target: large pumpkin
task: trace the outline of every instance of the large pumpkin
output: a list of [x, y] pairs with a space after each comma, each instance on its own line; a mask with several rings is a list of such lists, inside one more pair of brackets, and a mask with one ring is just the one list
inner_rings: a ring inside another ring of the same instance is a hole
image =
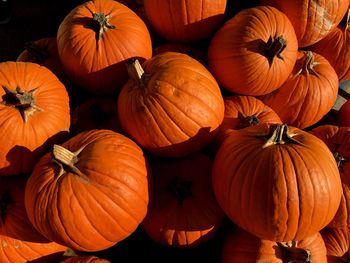
[[136, 57], [142, 60], [152, 57], [152, 47], [149, 33], [143, 21], [133, 12], [130, 9], [116, 1], [108, 0], [92, 0], [76, 7], [65, 17], [58, 30], [57, 37], [58, 50], [64, 68], [68, 76], [77, 84], [91, 92], [100, 94], [103, 93], [113, 94], [127, 81], [127, 73], [125, 69], [124, 61], [132, 57]]
[[161, 36], [169, 40], [180, 42], [188, 42], [195, 41], [210, 37], [224, 19], [226, 4], [226, 0], [218, 0], [214, 1], [210, 0], [182, 0], [178, 1], [168, 0], [145, 0], [144, 5], [146, 16], [153, 27]]
[[45, 67], [33, 63], [15, 62], [4, 62], [0, 64], [0, 128], [0, 175], [13, 175], [31, 172], [36, 162], [47, 149], [50, 144], [58, 140], [68, 132], [70, 123], [69, 106], [69, 100], [67, 92], [63, 85], [52, 72]]
[[144, 148], [156, 154], [164, 156], [183, 156], [203, 148], [213, 137], [224, 116], [224, 102], [217, 82], [206, 68], [197, 61], [187, 55], [173, 52], [167, 52], [155, 56], [141, 65], [136, 61], [131, 61], [128, 66], [131, 78], [123, 88], [118, 99], [118, 113], [121, 127]]
[[261, 238], [280, 242], [299, 241], [318, 232], [330, 222], [336, 213], [340, 203], [342, 189], [340, 177], [336, 162], [327, 146], [318, 138], [302, 130], [284, 125], [275, 125], [263, 124], [234, 132], [224, 141], [215, 158], [212, 175], [215, 194], [220, 205], [232, 221], [242, 228]]
[[350, 260], [349, 248], [350, 242], [349, 227], [344, 227], [346, 228], [326, 228], [321, 231], [321, 234], [324, 240], [327, 250], [327, 255], [328, 263], [334, 263], [349, 262]]
[[261, 95], [269, 93], [281, 86], [291, 72], [295, 63], [297, 55], [297, 41], [292, 24], [283, 13], [272, 7], [260, 6], [262, 7], [251, 8], [241, 11], [231, 19], [225, 23], [223, 27], [217, 31], [211, 41], [208, 52], [208, 61], [211, 71], [221, 85], [229, 91], [245, 95]]
[[222, 258], [222, 263], [250, 263], [255, 262], [260, 263], [267, 262], [265, 263], [304, 262], [327, 263], [327, 259], [326, 257], [327, 251], [324, 242], [320, 233], [317, 233], [298, 242], [282, 243], [278, 243], [268, 240], [262, 240], [251, 234], [238, 228], [236, 231], [229, 233], [225, 240], [223, 245]]
[[45, 261], [48, 262], [57, 262], [56, 260], [61, 256], [66, 249], [65, 247], [53, 242], [47, 243], [43, 243], [27, 242], [1, 235], [0, 236], [0, 263], [22, 263], [35, 262], [43, 257], [50, 257], [51, 259], [55, 258], [55, 261]]
[[25, 194], [25, 203], [29, 219], [39, 232], [49, 239], [77, 250], [88, 251], [96, 251], [110, 247], [128, 236], [135, 230], [146, 214], [148, 202], [148, 183], [146, 161], [142, 151], [134, 142], [124, 136], [109, 130], [94, 130], [81, 133], [67, 141], [61, 146], [55, 145], [52, 151], [41, 158], [28, 181]]
[[183, 248], [196, 246], [212, 237], [221, 224], [224, 215], [215, 198], [212, 187], [211, 180], [211, 174], [212, 162], [207, 156], [198, 153], [187, 157], [178, 159], [159, 159], [155, 161], [152, 171], [154, 172], [154, 195], [146, 217], [142, 225], [148, 235], [155, 241], [164, 245]]
[[286, 1], [274, 0], [261, 0], [261, 4], [265, 5], [274, 6], [282, 12], [286, 14], [292, 23], [296, 33], [298, 40], [299, 47], [305, 47], [313, 44], [325, 37], [330, 32], [339, 24], [346, 12], [349, 6], [349, 0], [321, 0], [317, 1], [301, 0]]
[[279, 88], [273, 92], [260, 98], [264, 103], [272, 108], [279, 116], [283, 123], [303, 129], [308, 127], [316, 123], [331, 110], [337, 98], [338, 88], [338, 78], [336, 73], [333, 68], [326, 59], [319, 55], [310, 51], [299, 51], [298, 58], [293, 70], [286, 82]]

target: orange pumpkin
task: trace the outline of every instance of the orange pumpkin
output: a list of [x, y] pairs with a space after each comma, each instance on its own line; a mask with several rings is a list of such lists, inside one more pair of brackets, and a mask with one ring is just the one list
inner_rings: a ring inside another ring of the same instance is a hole
[[193, 153], [202, 148], [211, 141], [224, 117], [224, 102], [217, 82], [206, 68], [200, 63], [187, 55], [173, 52], [166, 52], [155, 56], [144, 63], [142, 67], [137, 61], [131, 61], [128, 66], [131, 78], [123, 88], [118, 99], [118, 114], [122, 129], [138, 142], [143, 148], [155, 154], [163, 156], [182, 156]]
[[73, 81], [92, 93], [98, 93], [113, 94], [120, 89], [123, 84], [127, 81], [127, 74], [124, 63], [127, 59], [136, 57], [142, 60], [149, 59], [152, 55], [152, 46], [149, 33], [143, 21], [133, 12], [130, 9], [116, 1], [108, 0], [92, 0], [78, 6], [71, 11], [60, 24], [57, 35], [57, 42], [59, 54], [64, 68], [67, 74]]
[[224, 19], [226, 4], [226, 0], [218, 0], [214, 1], [210, 0], [186, 0], [182, 1], [164, 0], [144, 0], [144, 8], [148, 19], [153, 28], [163, 37], [169, 40], [180, 42], [190, 42], [208, 38], [217, 28]]
[[311, 126], [320, 120], [331, 110], [337, 99], [338, 87], [338, 78], [333, 68], [326, 59], [319, 55], [310, 51], [305, 52], [301, 51], [298, 54], [298, 58], [293, 70], [286, 82], [277, 90], [267, 95], [260, 97], [263, 102], [274, 110], [279, 116], [283, 123], [303, 129]]
[[339, 24], [346, 12], [349, 6], [349, 0], [321, 0], [317, 1], [301, 0], [286, 1], [274, 0], [261, 0], [261, 4], [275, 7], [284, 13], [285, 13], [292, 23], [296, 33], [299, 47], [305, 47], [313, 44], [325, 37], [329, 33]]
[[70, 125], [69, 102], [67, 91], [63, 85], [52, 72], [45, 67], [33, 63], [15, 62], [4, 62], [0, 64], [0, 145], [1, 149], [0, 154], [0, 175], [13, 175], [31, 172], [36, 162], [52, 143], [61, 141], [63, 135], [67, 135]]
[[213, 167], [212, 177], [215, 194], [220, 205], [232, 221], [245, 230], [250, 232], [262, 239], [281, 242], [299, 241], [313, 235], [329, 224], [335, 215], [340, 203], [342, 190], [340, 177], [337, 165], [330, 151], [324, 143], [315, 136], [302, 130], [284, 125], [278, 125], [263, 124], [258, 126], [254, 126], [232, 133], [224, 142], [216, 155]]
[[27, 183], [25, 195], [25, 203], [29, 219], [39, 232], [49, 239], [77, 250], [86, 251], [96, 251], [110, 247], [129, 236], [135, 230], [146, 214], [148, 202], [148, 183], [146, 161], [142, 151], [134, 142], [124, 136], [109, 130], [94, 130], [81, 133], [67, 141], [61, 146], [55, 145], [52, 151], [40, 159]]
[[349, 249], [350, 239], [349, 232], [349, 228], [345, 227], [346, 228], [326, 228], [321, 231], [321, 234], [324, 240], [327, 250], [327, 255], [328, 263], [332, 263], [349, 262], [350, 260]]
[[164, 245], [183, 248], [197, 246], [212, 237], [220, 226], [223, 219], [224, 215], [217, 202], [214, 195], [211, 182], [211, 175], [212, 161], [205, 155], [199, 153], [182, 158], [174, 159], [157, 159], [151, 169], [154, 173], [154, 195], [146, 217], [142, 223], [142, 225], [148, 235], [155, 241]]
[[222, 256], [223, 263], [247, 263], [258, 262], [256, 263], [265, 262], [272, 263], [295, 262], [308, 262], [327, 263], [327, 259], [326, 257], [327, 251], [324, 242], [319, 232], [298, 242], [282, 243], [278, 243], [268, 240], [262, 240], [247, 232], [240, 229], [230, 233], [224, 242]]
[[251, 95], [255, 96], [269, 93], [279, 88], [288, 77], [292, 70], [297, 58], [297, 39], [292, 25], [288, 19], [283, 13], [272, 7], [262, 6], [243, 10], [225, 23], [215, 34], [210, 43], [208, 53], [208, 61], [211, 71], [221, 85], [230, 92], [246, 95]]
[[347, 100], [340, 108], [338, 112], [336, 113], [336, 117], [338, 125], [344, 127], [350, 127], [350, 100]]

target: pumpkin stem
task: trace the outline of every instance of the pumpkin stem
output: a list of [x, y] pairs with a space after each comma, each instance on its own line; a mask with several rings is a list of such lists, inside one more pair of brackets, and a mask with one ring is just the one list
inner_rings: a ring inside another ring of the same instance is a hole
[[290, 242], [279, 242], [277, 243], [280, 248], [281, 248], [282, 252], [282, 262], [285, 263], [312, 263], [312, 256], [310, 250], [305, 249], [297, 247], [297, 243], [296, 241], [292, 241]]
[[11, 90], [7, 87], [6, 86], [2, 86], [3, 90], [5, 91], [5, 95], [3, 95], [3, 101], [0, 103], [6, 106], [13, 107], [14, 107], [19, 111], [24, 121], [27, 122], [29, 117], [35, 113], [35, 112], [42, 111], [35, 103], [35, 94], [37, 90], [37, 88], [27, 91], [22, 90], [20, 87], [17, 87], [16, 90]]
[[314, 55], [313, 52], [309, 51], [306, 51], [306, 55], [303, 66], [302, 67], [297, 74], [299, 74], [304, 71], [307, 74], [312, 74], [318, 77], [320, 77], [319, 76], [318, 72], [315, 71], [314, 66], [318, 65], [318, 61], [317, 63], [314, 59]]
[[131, 59], [126, 62], [127, 71], [129, 76], [132, 80], [133, 80], [140, 86], [144, 86], [147, 84], [148, 78], [147, 74], [144, 71], [138, 59]]
[[286, 47], [287, 45], [287, 40], [284, 39], [283, 36], [279, 36], [274, 39], [271, 35], [268, 40], [261, 48], [263, 50], [264, 54], [267, 58], [269, 62], [270, 67], [271, 66], [273, 62], [275, 57], [284, 60], [284, 59], [281, 54]]
[[336, 151], [333, 155], [336, 161], [337, 165], [339, 169], [339, 170], [343, 171], [344, 167], [344, 162], [347, 160], [337, 152]]
[[0, 226], [4, 225], [7, 213], [8, 208], [13, 202], [11, 195], [9, 191], [5, 191], [0, 198]]
[[35, 62], [37, 63], [41, 63], [45, 61], [48, 57], [49, 55], [47, 51], [47, 50], [44, 49], [39, 47], [39, 46], [32, 41], [28, 41], [30, 42], [26, 42], [24, 45], [25, 50], [26, 50], [35, 57]]
[[180, 206], [181, 205], [182, 205], [185, 199], [192, 196], [192, 182], [190, 181], [181, 180], [179, 177], [172, 177], [169, 182], [166, 188], [167, 191], [174, 195]]
[[102, 34], [108, 30], [109, 29], [115, 29], [116, 27], [109, 22], [110, 16], [111, 15], [106, 15], [102, 13], [92, 13], [93, 17], [94, 25], [96, 25], [97, 41], [98, 41], [102, 38]]
[[285, 124], [273, 124], [275, 125], [271, 125], [270, 128], [269, 137], [263, 146], [263, 148], [278, 144], [295, 143], [300, 144], [300, 142], [299, 142], [293, 138], [291, 136], [288, 131], [288, 126]]
[[242, 129], [247, 127], [254, 126], [260, 124], [260, 122], [257, 116], [255, 115], [244, 117], [240, 112], [238, 117], [240, 121], [240, 123], [239, 127]]
[[74, 152], [72, 152], [65, 148], [59, 145], [54, 144], [56, 145], [53, 146], [53, 151], [52, 152], [54, 157], [53, 162], [55, 162], [58, 166], [59, 164], [60, 170], [58, 176], [59, 177], [63, 175], [65, 173], [67, 169], [71, 172], [75, 173], [75, 174], [80, 176], [85, 177], [75, 165], [75, 164], [79, 161], [78, 156], [83, 149], [85, 148], [85, 146], [81, 147], [78, 151]]

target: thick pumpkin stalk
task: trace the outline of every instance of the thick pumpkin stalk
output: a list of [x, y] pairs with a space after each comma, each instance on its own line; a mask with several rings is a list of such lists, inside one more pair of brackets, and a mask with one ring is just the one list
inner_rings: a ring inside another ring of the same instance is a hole
[[240, 121], [240, 125], [239, 125], [241, 129], [244, 128], [257, 125], [261, 123], [260, 122], [258, 116], [254, 115], [250, 116], [244, 116], [241, 114], [240, 113], [238, 117]]
[[106, 15], [102, 13], [93, 13], [93, 18], [94, 25], [96, 25], [97, 36], [96, 38], [98, 42], [102, 37], [102, 34], [108, 30], [109, 29], [115, 29], [116, 27], [109, 22], [110, 16], [111, 15]]
[[292, 241], [290, 242], [281, 242], [277, 243], [279, 247], [282, 251], [282, 262], [285, 263], [293, 263], [291, 262], [300, 263], [312, 263], [312, 256], [310, 250], [305, 249], [297, 247], [297, 243], [296, 241]]
[[282, 37], [284, 36], [279, 36], [274, 39], [272, 36], [270, 36], [266, 44], [262, 45], [261, 48], [268, 60], [270, 66], [273, 62], [275, 57], [284, 60], [284, 59], [281, 54], [286, 47], [287, 45], [287, 41]]
[[35, 103], [35, 94], [37, 90], [36, 88], [29, 91], [25, 91], [23, 90], [19, 87], [16, 88], [16, 90], [11, 90], [7, 87], [6, 86], [2, 86], [3, 90], [5, 91], [5, 95], [3, 97], [3, 101], [1, 102], [3, 105], [16, 108], [20, 113], [25, 123], [26, 122], [27, 122], [29, 117], [35, 113], [35, 112], [42, 111]]
[[307, 74], [312, 74], [318, 77], [319, 77], [319, 74], [315, 71], [314, 67], [318, 64], [314, 59], [314, 57], [313, 52], [309, 51], [306, 51], [306, 55], [302, 68], [298, 71], [297, 75], [302, 74], [300, 73], [304, 72]]
[[131, 79], [140, 86], [145, 86], [147, 83], [147, 75], [144, 71], [138, 59], [130, 59], [126, 64], [128, 74], [129, 74], [130, 79]]
[[270, 131], [268, 135], [268, 138], [263, 147], [264, 148], [274, 145], [281, 144], [291, 143], [302, 144], [293, 138], [291, 134], [289, 134], [288, 130], [288, 126], [285, 124], [276, 124], [270, 126]]

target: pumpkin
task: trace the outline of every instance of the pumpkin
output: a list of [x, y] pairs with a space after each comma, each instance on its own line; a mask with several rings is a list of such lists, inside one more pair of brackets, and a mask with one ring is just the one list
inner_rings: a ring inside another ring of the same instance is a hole
[[336, 117], [338, 125], [342, 127], [350, 127], [350, 117], [349, 119], [350, 113], [350, 100], [347, 100], [340, 108], [338, 112], [336, 113]]
[[36, 231], [32, 225], [29, 220], [27, 215], [26, 210], [24, 203], [24, 194], [26, 183], [26, 179], [23, 175], [22, 177], [4, 177], [0, 178], [0, 235], [6, 236], [23, 241], [39, 243], [45, 243], [49, 241]]
[[321, 231], [321, 234], [324, 240], [327, 250], [327, 255], [328, 263], [333, 263], [348, 262], [350, 261], [349, 248], [350, 241], [349, 234], [349, 228], [345, 227], [347, 228], [326, 228]]
[[297, 53], [297, 41], [292, 24], [283, 13], [272, 7], [261, 6], [253, 8], [245, 9], [226, 22], [215, 34], [210, 43], [208, 51], [208, 63], [211, 71], [221, 85], [228, 91], [244, 95], [250, 95], [255, 96], [269, 93], [281, 86], [291, 72], [296, 61]]
[[316, 233], [329, 224], [335, 215], [340, 203], [342, 190], [340, 177], [336, 162], [327, 146], [315, 136], [297, 128], [278, 124], [262, 124], [234, 132], [222, 144], [214, 160], [212, 176], [214, 191], [220, 205], [232, 221], [240, 227], [262, 239], [280, 242], [300, 241]]
[[320, 120], [331, 110], [337, 99], [338, 87], [338, 78], [333, 68], [326, 59], [319, 55], [310, 51], [299, 51], [298, 58], [292, 73], [284, 84], [277, 90], [267, 95], [260, 97], [263, 102], [274, 110], [280, 117], [283, 123], [303, 129], [311, 126]]
[[253, 235], [248, 232], [239, 229], [236, 231], [229, 233], [224, 242], [222, 253], [222, 263], [238, 263], [265, 262], [272, 263], [295, 262], [308, 262], [327, 263], [327, 259], [326, 257], [327, 251], [321, 235], [319, 232], [298, 242], [286, 242], [278, 243], [268, 240], [262, 240]]
[[122, 135], [109, 130], [93, 130], [78, 134], [61, 145], [54, 145], [53, 150], [40, 159], [27, 183], [25, 194], [25, 203], [29, 219], [34, 226], [48, 239], [70, 247], [75, 250], [86, 251], [96, 251], [105, 249], [112, 246], [133, 233], [146, 214], [148, 202], [148, 183], [146, 161], [142, 151], [134, 142]]
[[261, 0], [261, 4], [275, 7], [287, 15], [294, 27], [298, 40], [299, 47], [307, 47], [321, 40], [339, 24], [346, 12], [349, 6], [349, 0], [336, 0], [332, 1], [324, 0], [319, 1], [299, 0], [290, 1], [270, 0]]
[[87, 130], [98, 129], [107, 129], [115, 131], [119, 131], [120, 130], [118, 117], [117, 112], [117, 104], [116, 99], [112, 98], [104, 97], [93, 97], [88, 99], [79, 105], [75, 108], [72, 114], [71, 133], [76, 134]]
[[215, 139], [217, 144], [220, 145], [224, 140], [233, 130], [237, 130], [256, 125], [263, 123], [281, 123], [279, 116], [269, 107], [265, 105], [262, 101], [254, 97], [250, 96], [242, 96], [237, 95], [233, 96], [224, 97], [225, 111], [224, 119], [222, 123], [219, 127], [219, 132]]
[[152, 55], [152, 45], [149, 33], [143, 21], [133, 12], [128, 8], [117, 1], [107, 0], [92, 0], [76, 7], [66, 16], [58, 28], [57, 39], [58, 51], [65, 71], [72, 81], [91, 93], [106, 94], [115, 94], [127, 80], [127, 74], [124, 63], [127, 59], [136, 57], [142, 60], [149, 59]]
[[172, 159], [160, 159], [155, 161], [152, 170], [154, 173], [154, 195], [145, 219], [142, 223], [144, 229], [151, 239], [158, 243], [169, 246], [183, 248], [197, 246], [212, 237], [220, 226], [223, 219], [224, 215], [217, 202], [214, 195], [211, 182], [211, 175], [212, 161], [206, 156], [197, 152], [196, 154], [182, 158]]
[[85, 255], [87, 256], [79, 256], [71, 257], [60, 262], [61, 263], [110, 263], [110, 261], [96, 257], [97, 256], [91, 256]]
[[344, 20], [344, 22], [340, 24], [322, 39], [315, 44], [308, 48], [309, 49], [325, 57], [333, 67], [337, 74], [340, 81], [346, 80], [350, 79], [350, 46], [349, 42], [350, 36], [350, 8], [348, 13]]
[[337, 213], [333, 219], [328, 226], [331, 227], [341, 228], [350, 226], [350, 168], [348, 160], [350, 156], [350, 128], [346, 127], [340, 127], [332, 125], [321, 125], [311, 130], [310, 133], [311, 133], [319, 138], [326, 144], [333, 154], [336, 160], [341, 177], [343, 192], [341, 202]]
[[0, 175], [13, 175], [27, 173], [31, 172], [36, 162], [47, 149], [50, 144], [60, 141], [67, 134], [70, 125], [69, 104], [69, 100], [67, 92], [64, 86], [51, 71], [44, 67], [34, 63], [14, 62], [1, 62], [0, 67], [0, 142], [1, 147], [0, 158]]
[[[29, 242], [23, 241], [6, 236], [0, 235], [0, 262], [5, 263], [20, 263], [35, 262], [43, 257], [50, 256], [50, 258], [54, 257], [55, 258], [60, 256], [67, 249], [65, 247], [53, 242], [47, 243], [41, 243]], [[55, 261], [47, 261], [50, 262], [57, 262]]]
[[127, 65], [131, 78], [121, 91], [118, 98], [118, 114], [122, 129], [145, 149], [155, 154], [170, 157], [180, 157], [198, 151], [211, 141], [224, 117], [224, 104], [220, 89], [216, 81], [207, 69], [197, 61], [187, 55], [173, 52], [166, 52], [155, 56], [142, 65], [137, 61], [131, 61]]
[[214, 1], [208, 0], [186, 0], [182, 1], [164, 0], [144, 0], [144, 7], [147, 18], [155, 31], [168, 40], [180, 42], [191, 42], [201, 40], [210, 37], [213, 32], [219, 27], [224, 18], [226, 6], [226, 0], [218, 0]]

